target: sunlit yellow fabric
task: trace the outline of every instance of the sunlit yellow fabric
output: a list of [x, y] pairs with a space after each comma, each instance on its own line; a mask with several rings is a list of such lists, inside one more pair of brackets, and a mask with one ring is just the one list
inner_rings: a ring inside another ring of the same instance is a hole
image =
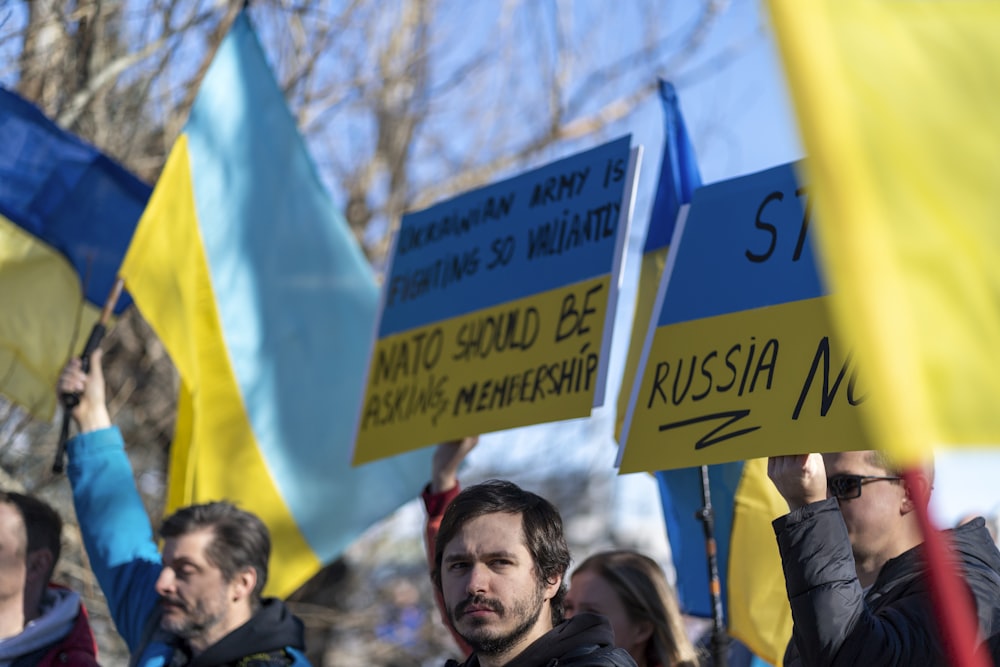
[[875, 2], [868, 0], [768, 0], [809, 160], [806, 165], [817, 217], [818, 252], [836, 300], [838, 326], [851, 338], [880, 409], [872, 412], [871, 426], [878, 442], [902, 465], [923, 459], [935, 443], [970, 444], [1000, 442], [1000, 234], [1000, 65], [1000, 3], [989, 1], [917, 2]]
[[100, 311], [82, 298], [79, 275], [63, 255], [0, 214], [0, 271], [4, 275], [0, 297], [0, 381], [3, 393], [16, 403], [40, 419], [51, 419], [54, 415], [56, 398], [55, 387], [61, 368], [70, 354], [80, 354]]
[[766, 459], [760, 458], [746, 461], [734, 501], [734, 513], [730, 543], [730, 556], [728, 566], [728, 602], [730, 634], [748, 646], [751, 651], [773, 665], [779, 666], [792, 633], [791, 609], [788, 602], [780, 556], [771, 523], [776, 518], [787, 513], [788, 506], [768, 477]]
[[615, 440], [620, 442], [626, 415], [641, 357], [642, 349], [647, 336], [661, 277], [665, 266], [668, 248], [664, 247], [658, 250], [646, 253], [642, 256], [630, 341], [618, 399], [615, 426]]

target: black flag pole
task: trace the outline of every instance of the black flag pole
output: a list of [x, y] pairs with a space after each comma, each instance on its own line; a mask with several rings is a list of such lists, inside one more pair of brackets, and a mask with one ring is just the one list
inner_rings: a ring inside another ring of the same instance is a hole
[[718, 566], [717, 543], [714, 536], [714, 512], [711, 501], [711, 492], [708, 465], [701, 465], [701, 471], [702, 507], [696, 512], [696, 518], [702, 522], [704, 531], [709, 580], [709, 586], [712, 603], [712, 614], [713, 626], [711, 642], [711, 649], [714, 667], [726, 667], [728, 663], [728, 656], [727, 652], [729, 639], [725, 626], [722, 602], [721, 583]]
[[[121, 278], [117, 278], [111, 290], [97, 321], [92, 329], [80, 356], [81, 368], [85, 373], [89, 372], [91, 355], [99, 346], [106, 332], [106, 327], [124, 286], [124, 282]], [[60, 474], [65, 470], [65, 454], [72, 411], [79, 403], [80, 398], [78, 394], [72, 393], [60, 393], [60, 400], [63, 406], [63, 414], [56, 454], [52, 467], [53, 473]]]

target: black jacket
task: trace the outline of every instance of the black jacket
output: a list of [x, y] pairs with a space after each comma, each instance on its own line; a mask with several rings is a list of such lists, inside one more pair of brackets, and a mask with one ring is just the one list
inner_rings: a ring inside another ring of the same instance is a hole
[[141, 655], [146, 644], [154, 641], [172, 646], [174, 653], [168, 667], [308, 667], [309, 663], [304, 656], [304, 632], [302, 622], [290, 612], [282, 601], [272, 598], [266, 598], [261, 601], [261, 606], [249, 621], [229, 633], [191, 660], [184, 641], [159, 627], [160, 612], [153, 614], [144, 633], [143, 643], [134, 655]]
[[[899, 666], [947, 664], [934, 619], [922, 557], [922, 546], [915, 547], [886, 563], [866, 595], [858, 581], [847, 530], [835, 498], [808, 505], [774, 521], [794, 623], [793, 635], [785, 656], [785, 665]], [[989, 637], [1000, 629], [1000, 556], [981, 518], [948, 532], [966, 580], [976, 601], [981, 637]]]
[[239, 667], [282, 665], [293, 665], [297, 657], [287, 652], [287, 647], [303, 650], [304, 646], [304, 633], [301, 621], [293, 615], [281, 601], [276, 599], [264, 599], [261, 607], [248, 622], [233, 631], [208, 648], [191, 661], [190, 667], [228, 666]]
[[[610, 624], [603, 616], [587, 613], [582, 613], [560, 624], [528, 646], [524, 651], [505, 666], [508, 667], [635, 667], [635, 663], [627, 651], [613, 646], [613, 634]], [[479, 667], [478, 657], [473, 653], [463, 664], [450, 659], [444, 667]]]

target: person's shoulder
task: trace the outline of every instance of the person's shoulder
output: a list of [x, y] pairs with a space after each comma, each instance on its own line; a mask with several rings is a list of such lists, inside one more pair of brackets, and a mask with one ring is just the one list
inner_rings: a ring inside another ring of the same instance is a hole
[[959, 552], [964, 560], [982, 560], [989, 563], [995, 567], [1000, 560], [1000, 552], [987, 528], [984, 517], [975, 517], [946, 532], [948, 533], [955, 549]]
[[559, 660], [559, 665], [567, 667], [636, 667], [636, 663], [631, 656], [625, 649], [608, 646], [594, 646], [572, 652]]
[[606, 617], [590, 613], [579, 613], [558, 625], [550, 634], [551, 654], [559, 656], [558, 665], [570, 667], [634, 667], [635, 663], [628, 652], [613, 645], [613, 632], [610, 624]]
[[45, 667], [49, 665], [73, 665], [77, 667], [99, 667], [96, 642], [89, 624], [87, 624], [85, 614], [81, 612], [74, 625], [66, 635], [48, 647], [44, 655], [37, 664], [41, 667]]
[[78, 593], [64, 586], [50, 583], [46, 593], [46, 604], [38, 623], [49, 625], [68, 623], [69, 627], [63, 634], [44, 649], [38, 665], [54, 665], [69, 664], [89, 667], [98, 665], [97, 657], [97, 643], [91, 626], [86, 608]]

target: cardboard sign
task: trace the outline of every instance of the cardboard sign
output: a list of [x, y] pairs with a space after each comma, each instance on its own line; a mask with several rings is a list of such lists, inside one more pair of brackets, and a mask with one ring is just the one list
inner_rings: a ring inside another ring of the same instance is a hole
[[602, 403], [621, 264], [630, 218], [639, 156], [626, 137], [403, 217], [383, 289], [383, 304], [355, 441], [354, 464], [362, 463], [450, 439], [524, 425], [590, 415], [591, 408]]
[[790, 164], [701, 188], [680, 215], [640, 366], [642, 372], [632, 389], [620, 461], [621, 472], [678, 468], [784, 454], [868, 449], [860, 421], [867, 397], [863, 380], [842, 340], [832, 329], [830, 297], [821, 282], [810, 246], [808, 192], [797, 180], [794, 165]]

